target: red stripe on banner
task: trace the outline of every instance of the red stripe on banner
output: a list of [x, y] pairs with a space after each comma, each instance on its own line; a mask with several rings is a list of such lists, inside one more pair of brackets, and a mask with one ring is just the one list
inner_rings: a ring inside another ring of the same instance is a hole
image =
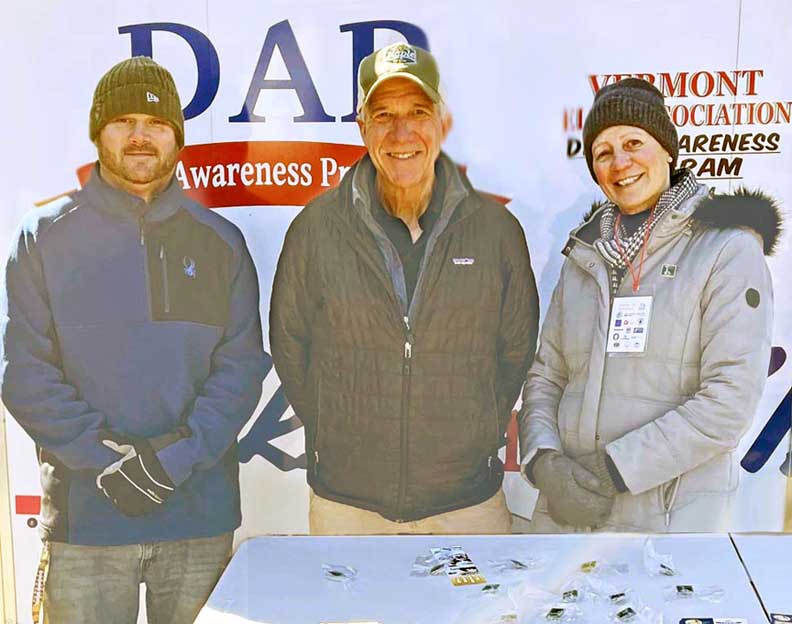
[[504, 471], [519, 472], [520, 466], [518, 459], [518, 427], [516, 417], [518, 412], [513, 409], [507, 430], [507, 440], [504, 467]]
[[[365, 146], [316, 142], [282, 141], [243, 141], [184, 146], [176, 173], [186, 193], [208, 208], [256, 205], [284, 205], [303, 206], [320, 193], [338, 184], [344, 171], [355, 163], [365, 152]], [[93, 162], [79, 167], [77, 174], [81, 185], [85, 184], [93, 167]]]
[[15, 498], [15, 510], [17, 515], [37, 515], [40, 513], [41, 503], [41, 496], [25, 495], [17, 495]]
[[[303, 206], [322, 192], [337, 186], [346, 170], [359, 160], [366, 150], [364, 146], [318, 142], [280, 141], [243, 141], [185, 146], [181, 152], [176, 174], [187, 195], [209, 208], [262, 205]], [[85, 184], [95, 163], [89, 163], [77, 168], [77, 175], [81, 186]], [[498, 195], [486, 194], [505, 205], [510, 199]]]

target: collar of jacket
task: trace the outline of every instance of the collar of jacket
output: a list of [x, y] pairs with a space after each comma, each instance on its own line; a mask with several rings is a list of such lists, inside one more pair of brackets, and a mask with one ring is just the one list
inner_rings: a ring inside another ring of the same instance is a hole
[[[413, 320], [415, 307], [420, 299], [422, 288], [424, 269], [420, 270], [412, 300], [408, 302], [403, 269], [397, 250], [373, 214], [368, 182], [376, 172], [370, 157], [366, 153], [344, 177], [338, 189], [341, 209], [332, 211], [332, 217], [345, 223], [346, 227], [356, 231], [361, 226], [371, 234], [384, 261], [385, 269], [400, 308], [401, 315]], [[438, 175], [444, 175], [445, 192], [439, 214], [424, 249], [424, 258], [430, 258], [436, 240], [450, 225], [473, 213], [478, 207], [478, 203], [463, 201], [474, 192], [467, 179], [448, 156], [441, 152], [438, 158]], [[359, 238], [361, 244], [366, 237]]]
[[[448, 225], [452, 217], [457, 220], [473, 209], [470, 205], [466, 210], [455, 214], [455, 210], [460, 203], [472, 190], [471, 184], [454, 163], [445, 153], [441, 152], [438, 158], [439, 168], [439, 175], [443, 175], [445, 179], [445, 196], [436, 222], [433, 231], [443, 231]], [[367, 153], [355, 165], [342, 182], [342, 188], [348, 180], [348, 192], [342, 191], [343, 195], [351, 198], [351, 206], [354, 216], [363, 220], [371, 230], [373, 222], [377, 225], [372, 212], [372, 202], [369, 192], [368, 180], [375, 174], [373, 163]]]
[[[649, 254], [667, 240], [674, 237], [684, 228], [696, 223], [704, 227], [717, 229], [746, 228], [753, 230], [762, 240], [764, 254], [770, 256], [775, 252], [782, 232], [784, 218], [776, 200], [762, 191], [739, 188], [732, 194], [717, 194], [700, 184], [697, 193], [674, 210], [669, 211], [655, 227], [652, 233], [647, 251]], [[604, 210], [605, 205], [592, 208], [582, 224], [573, 229], [562, 252], [567, 257], [576, 245], [591, 247], [576, 235], [587, 223]]]
[[92, 171], [89, 179], [80, 194], [94, 207], [120, 220], [155, 222], [163, 221], [176, 213], [185, 202], [186, 198], [177, 179], [174, 175], [167, 187], [147, 204], [143, 199], [111, 186], [101, 178], [98, 169], [100, 165], [97, 161]]

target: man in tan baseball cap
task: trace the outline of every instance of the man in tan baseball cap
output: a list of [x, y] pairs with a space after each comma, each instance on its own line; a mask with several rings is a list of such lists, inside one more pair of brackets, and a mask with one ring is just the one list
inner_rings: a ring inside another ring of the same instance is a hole
[[308, 479], [311, 490], [309, 521], [312, 534], [441, 533], [508, 533], [512, 523], [502, 490], [503, 467], [498, 454], [516, 398], [537, 343], [538, 300], [524, 235], [516, 219], [501, 205], [479, 194], [441, 148], [452, 122], [441, 94], [439, 69], [432, 54], [408, 43], [396, 43], [373, 53], [360, 63], [358, 125], [368, 153], [346, 174], [340, 185], [312, 201], [290, 225], [274, 280], [270, 325], [273, 360], [289, 401], [305, 426]]

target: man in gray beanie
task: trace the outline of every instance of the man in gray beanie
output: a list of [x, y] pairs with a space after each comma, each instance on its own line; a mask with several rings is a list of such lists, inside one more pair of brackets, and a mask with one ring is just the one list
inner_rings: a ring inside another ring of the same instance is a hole
[[34, 210], [24, 220], [6, 266], [5, 287], [0, 296], [3, 339], [0, 378], [5, 406], [36, 443], [43, 491], [40, 525], [44, 543], [34, 591], [34, 618], [52, 624], [82, 622], [133, 624], [137, 621], [140, 583], [145, 583], [149, 622], [192, 623], [230, 557], [233, 532], [241, 521], [236, 438], [257, 403], [270, 360], [262, 348], [257, 275], [241, 232], [230, 222], [186, 197], [173, 173], [184, 141], [184, 118], [171, 73], [147, 57], [135, 57], [116, 64], [98, 81], [90, 113], [89, 134], [99, 158], [85, 187]]

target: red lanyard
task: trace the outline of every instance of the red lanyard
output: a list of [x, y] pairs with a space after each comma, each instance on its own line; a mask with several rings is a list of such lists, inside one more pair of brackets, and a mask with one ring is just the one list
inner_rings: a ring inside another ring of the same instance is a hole
[[630, 272], [632, 279], [632, 288], [634, 295], [639, 292], [641, 275], [650, 231], [654, 216], [655, 206], [653, 206], [650, 213], [645, 230], [644, 237], [641, 249], [640, 262], [638, 268], [637, 274], [631, 261], [624, 251], [619, 236], [619, 229], [621, 218], [621, 211], [616, 217], [614, 229], [614, 237], [618, 249]]

